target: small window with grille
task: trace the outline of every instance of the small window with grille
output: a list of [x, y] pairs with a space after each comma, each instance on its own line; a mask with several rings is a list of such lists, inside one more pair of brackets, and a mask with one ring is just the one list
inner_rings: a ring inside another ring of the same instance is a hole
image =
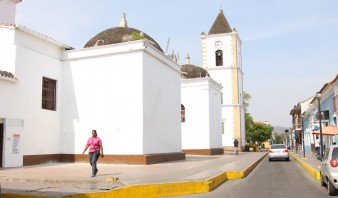
[[181, 122], [185, 122], [185, 109], [184, 105], [181, 104]]
[[47, 78], [43, 77], [42, 88], [42, 109], [51, 110], [55, 111], [56, 109], [56, 80], [54, 80]]

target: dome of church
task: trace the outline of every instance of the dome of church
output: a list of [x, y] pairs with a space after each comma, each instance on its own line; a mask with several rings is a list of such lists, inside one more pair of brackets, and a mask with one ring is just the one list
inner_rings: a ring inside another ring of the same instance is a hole
[[181, 71], [182, 71], [181, 78], [188, 79], [195, 78], [199, 78], [210, 77], [210, 75], [204, 68], [190, 64], [184, 64], [183, 66], [182, 64]]
[[163, 51], [157, 42], [152, 38], [148, 35], [144, 33], [139, 30], [132, 28], [127, 27], [127, 22], [125, 18], [125, 14], [123, 12], [120, 23], [120, 27], [115, 27], [107, 29], [99, 33], [91, 39], [85, 44], [84, 48], [97, 46], [114, 44], [119, 43], [131, 41], [140, 39], [144, 39], [148, 41], [149, 43], [160, 51], [163, 52]]

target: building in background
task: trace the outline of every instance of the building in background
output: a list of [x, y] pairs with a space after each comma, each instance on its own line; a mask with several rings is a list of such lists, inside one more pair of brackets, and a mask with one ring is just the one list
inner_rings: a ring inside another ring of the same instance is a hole
[[[315, 152], [314, 143], [316, 136], [319, 136], [320, 122], [322, 123], [323, 143], [324, 147], [326, 147], [334, 142], [337, 143], [338, 139], [337, 134], [333, 133], [324, 133], [325, 128], [328, 126], [333, 126], [334, 130], [338, 130], [337, 124], [338, 106], [338, 74], [332, 80], [325, 84], [323, 86], [318, 92], [321, 96], [319, 101], [316, 97], [312, 97], [305, 101], [308, 103], [309, 101], [309, 107], [302, 112], [305, 147], [305, 150]], [[319, 113], [318, 102], [320, 102], [321, 111]], [[321, 114], [321, 120], [319, 119]]]
[[[288, 145], [292, 145], [289, 147], [295, 148], [297, 151], [298, 149], [297, 145], [299, 145], [301, 149], [303, 148], [303, 144], [305, 144], [305, 148], [306, 150], [310, 150], [310, 142], [313, 141], [309, 132], [305, 131], [303, 126], [304, 122], [303, 115], [310, 107], [311, 105], [311, 101], [312, 101], [314, 97], [313, 96], [301, 102], [294, 106], [294, 107], [290, 112], [291, 117], [292, 115], [292, 131], [289, 132], [292, 136], [292, 138], [288, 140], [293, 141], [290, 143], [289, 141]], [[305, 132], [304, 134], [302, 133]], [[303, 141], [304, 138], [304, 143]]]

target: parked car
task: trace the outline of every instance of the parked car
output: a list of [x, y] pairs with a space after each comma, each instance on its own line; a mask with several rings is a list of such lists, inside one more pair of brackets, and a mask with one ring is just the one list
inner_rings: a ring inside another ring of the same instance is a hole
[[331, 145], [325, 150], [321, 165], [320, 172], [320, 178], [321, 176], [320, 182], [321, 186], [327, 186], [329, 196], [330, 195], [335, 195], [337, 191], [338, 187], [338, 145]]
[[289, 152], [287, 148], [284, 144], [275, 144], [271, 145], [268, 151], [269, 161], [271, 161], [273, 159], [284, 159], [288, 161], [289, 161]]

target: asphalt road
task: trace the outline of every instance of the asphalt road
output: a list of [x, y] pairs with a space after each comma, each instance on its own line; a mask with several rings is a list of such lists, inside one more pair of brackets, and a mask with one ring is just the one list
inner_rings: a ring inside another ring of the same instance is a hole
[[225, 182], [213, 191], [208, 193], [199, 194], [182, 196], [175, 196], [182, 198], [286, 198], [284, 197], [293, 198], [322, 198], [329, 197], [325, 187], [321, 187], [319, 181], [313, 178], [301, 168], [299, 164], [290, 158], [290, 161], [275, 161], [269, 162], [267, 156], [246, 178], [237, 180], [230, 180]]

